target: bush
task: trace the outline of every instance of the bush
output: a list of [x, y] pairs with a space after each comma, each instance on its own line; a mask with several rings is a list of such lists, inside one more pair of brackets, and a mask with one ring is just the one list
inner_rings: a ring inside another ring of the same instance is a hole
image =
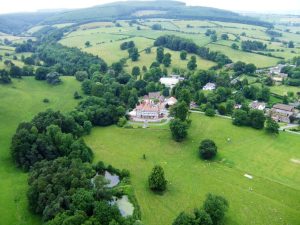
[[199, 151], [200, 157], [206, 160], [207, 160], [211, 159], [215, 157], [217, 153], [217, 147], [214, 141], [207, 139], [202, 141], [199, 147]]
[[211, 108], [209, 108], [205, 110], [205, 115], [210, 117], [214, 117], [215, 115], [215, 110]]
[[124, 117], [120, 117], [122, 118], [119, 118], [119, 120], [117, 124], [117, 126], [122, 127], [124, 127], [126, 125], [127, 121], [128, 120]]
[[49, 103], [51, 101], [47, 98], [44, 98], [43, 101], [45, 103]]

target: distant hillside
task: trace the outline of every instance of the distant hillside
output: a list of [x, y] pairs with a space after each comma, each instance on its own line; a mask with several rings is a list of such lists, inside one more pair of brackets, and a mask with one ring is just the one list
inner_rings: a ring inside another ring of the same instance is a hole
[[[271, 26], [271, 24], [252, 17], [244, 16], [229, 11], [206, 7], [188, 7], [185, 3], [176, 1], [151, 1], [127, 1], [123, 2], [119, 2], [97, 6], [89, 8], [52, 13], [42, 13], [20, 14], [4, 15], [0, 16], [0, 31], [11, 33], [22, 32], [30, 26], [38, 24], [78, 23], [83, 23], [97, 21], [107, 21], [123, 19], [151, 18], [155, 17], [177, 19], [202, 19], [228, 22], [232, 22], [264, 26]], [[138, 13], [142, 11], [143, 12], [147, 11], [152, 13]]]

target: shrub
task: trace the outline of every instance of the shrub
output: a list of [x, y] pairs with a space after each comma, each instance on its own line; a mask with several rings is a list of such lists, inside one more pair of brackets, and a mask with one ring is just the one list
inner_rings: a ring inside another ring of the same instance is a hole
[[207, 139], [206, 139], [202, 141], [199, 147], [199, 151], [200, 157], [206, 160], [212, 159], [212, 158], [216, 156], [217, 152], [217, 147], [214, 141]]

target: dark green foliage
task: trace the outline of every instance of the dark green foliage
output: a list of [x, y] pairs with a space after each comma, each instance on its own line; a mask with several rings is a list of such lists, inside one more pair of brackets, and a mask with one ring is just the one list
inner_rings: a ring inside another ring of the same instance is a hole
[[166, 190], [167, 184], [167, 182], [164, 175], [164, 171], [162, 167], [160, 166], [155, 166], [152, 171], [148, 179], [149, 187], [152, 191], [158, 192], [162, 192]]
[[46, 80], [46, 77], [47, 75], [50, 71], [50, 69], [46, 67], [41, 67], [37, 68], [37, 69], [35, 73], [35, 79], [38, 80]]
[[35, 52], [36, 48], [36, 44], [30, 39], [20, 44], [17, 44], [16, 49], [15, 47], [15, 51], [16, 53], [29, 52]]
[[215, 157], [217, 153], [217, 147], [213, 140], [207, 139], [206, 139], [202, 141], [199, 147], [199, 151], [200, 157], [206, 160], [209, 160]]
[[187, 56], [187, 52], [184, 50], [180, 52], [180, 56], [181, 60], [186, 60]]
[[247, 64], [243, 62], [239, 61], [235, 63], [233, 69], [237, 76], [243, 74], [250, 74], [250, 75], [255, 73], [256, 69], [256, 66], [253, 64]]
[[226, 34], [222, 34], [221, 37], [222, 40], [228, 40], [229, 38], [228, 34], [224, 33]]
[[293, 41], [289, 41], [288, 44], [288, 48], [294, 48], [295, 46]]
[[50, 72], [52, 73], [48, 73], [46, 76], [46, 81], [50, 84], [55, 85], [61, 83], [60, 76], [61, 75], [56, 72]]
[[156, 57], [157, 62], [162, 63], [164, 58], [164, 48], [157, 48], [157, 52]]
[[21, 78], [23, 70], [22, 72], [22, 69], [20, 67], [13, 65], [11, 65], [9, 73], [11, 77], [16, 78]]
[[162, 30], [162, 28], [161, 24], [154, 24], [151, 26], [152, 30]]
[[132, 47], [134, 48], [131, 48], [128, 50], [129, 56], [130, 57], [132, 61], [138, 61], [138, 60], [140, 56], [138, 49], [136, 47]]
[[212, 34], [210, 37], [210, 39], [212, 42], [216, 42], [218, 39], [217, 35], [216, 34]]
[[100, 65], [100, 72], [104, 72], [103, 73], [107, 71], [107, 64], [103, 60], [96, 56], [82, 52], [77, 48], [69, 48], [64, 46], [60, 44], [46, 44], [44, 45], [40, 45], [37, 50], [37, 56], [43, 61], [44, 61], [47, 66], [57, 66], [56, 72], [58, 72], [64, 75], [70, 75], [74, 74], [78, 71], [88, 71], [91, 64], [96, 64]]
[[194, 218], [186, 213], [185, 212], [181, 212], [172, 224], [173, 225], [192, 225], [196, 224], [194, 222]]
[[208, 194], [206, 199], [203, 205], [203, 209], [195, 209], [193, 215], [190, 215], [184, 212], [180, 213], [178, 217], [174, 220], [173, 225], [219, 225], [223, 224], [224, 218], [229, 205], [226, 199], [221, 196], [214, 195], [210, 194]]
[[242, 110], [235, 110], [232, 117], [233, 119], [233, 124], [239, 126], [247, 126], [249, 123], [248, 113], [246, 111]]
[[[94, 176], [95, 173], [88, 164], [84, 164], [79, 160], [72, 160], [65, 158], [59, 158], [53, 161], [43, 161], [35, 164], [35, 165], [31, 171], [28, 182], [29, 184], [28, 197], [30, 209], [34, 212], [43, 216], [43, 220], [46, 221], [55, 217], [55, 215], [62, 212], [68, 208], [78, 207], [78, 203], [74, 202], [75, 204], [70, 205], [70, 200], [72, 199], [72, 195], [75, 194], [74, 201], [77, 197], [79, 193], [76, 194], [75, 190], [81, 188], [91, 190], [91, 183], [90, 179]], [[90, 210], [86, 204], [88, 204], [81, 201], [82, 205], [81, 204], [82, 209], [85, 205], [86, 210]], [[90, 193], [85, 192], [84, 195], [90, 195]], [[84, 197], [88, 199], [88, 196]]]
[[75, 90], [73, 97], [74, 95], [74, 99], [81, 99], [83, 97], [76, 91]]
[[234, 42], [231, 46], [232, 49], [238, 50], [239, 48], [239, 46], [235, 43]]
[[141, 73], [140, 67], [136, 66], [135, 65], [132, 69], [132, 76], [136, 77], [140, 75]]
[[58, 112], [48, 110], [48, 111], [41, 113], [34, 117], [31, 123], [21, 123], [18, 128], [15, 135], [13, 136], [11, 148], [12, 156], [17, 165], [26, 171], [37, 162], [46, 159], [51, 160], [61, 156], [68, 156], [72, 158], [79, 158], [86, 162], [90, 162], [92, 159], [92, 152], [85, 144], [83, 140], [75, 138], [85, 133], [86, 129], [84, 126], [75, 120], [77, 119], [72, 116], [66, 116]]
[[190, 70], [195, 70], [197, 68], [196, 57], [194, 56], [193, 55], [187, 65], [187, 68]]
[[211, 225], [213, 224], [210, 216], [205, 210], [201, 209], [196, 209], [194, 213], [195, 215], [195, 225]]
[[75, 74], [75, 78], [79, 81], [81, 82], [85, 80], [86, 79], [88, 79], [88, 73], [85, 71], [77, 71]]
[[193, 42], [193, 41], [172, 35], [166, 35], [164, 36], [158, 37], [154, 43], [155, 46], [159, 46], [168, 48], [175, 51], [181, 51], [185, 50], [186, 52], [196, 54], [201, 57], [205, 59], [213, 61], [218, 63], [218, 66], [222, 66], [224, 65], [232, 62], [227, 56], [219, 52], [214, 52], [205, 47], [200, 47]]
[[112, 99], [106, 99], [95, 97], [88, 97], [78, 105], [78, 110], [85, 113], [90, 121], [91, 121], [93, 125], [102, 126], [106, 126], [117, 123], [120, 117], [124, 116], [125, 114], [125, 108], [119, 105], [118, 102], [114, 103], [110, 103], [107, 101]]
[[135, 43], [132, 41], [128, 41], [130, 42], [124, 42], [120, 45], [120, 49], [123, 50], [127, 50], [131, 48], [135, 47]]
[[172, 116], [183, 121], [185, 121], [186, 120], [188, 116], [189, 108], [186, 102], [182, 101], [183, 102], [178, 102], [178, 103], [171, 107], [170, 114]]
[[172, 135], [173, 139], [178, 142], [182, 141], [186, 138], [188, 133], [187, 131], [189, 126], [187, 122], [179, 119], [172, 119], [170, 123], [170, 128]]
[[258, 41], [257, 41], [245, 40], [247, 41], [242, 41], [241, 46], [242, 50], [245, 51], [261, 51], [266, 50], [267, 46], [267, 45], [262, 42]]
[[233, 124], [239, 126], [250, 126], [256, 129], [262, 129], [264, 128], [264, 124], [266, 119], [264, 115], [263, 111], [259, 110], [252, 110], [248, 111], [241, 109], [237, 110], [236, 109], [232, 116], [233, 118]]
[[266, 124], [266, 131], [269, 133], [273, 133], [278, 134], [279, 132], [279, 124], [270, 117], [267, 117]]
[[214, 109], [209, 107], [205, 110], [205, 115], [210, 117], [214, 117], [216, 113]]
[[209, 214], [211, 219], [213, 223], [213, 225], [217, 225], [221, 224], [224, 219], [226, 211], [228, 210], [228, 207], [229, 205], [226, 199], [221, 196], [214, 195], [212, 194], [208, 194], [206, 199], [203, 205], [204, 210]]
[[169, 67], [171, 63], [171, 54], [170, 53], [166, 53], [164, 56], [163, 60], [162, 61], [162, 62], [165, 67]]
[[5, 70], [0, 70], [0, 85], [1, 83], [3, 84], [7, 84], [11, 83], [11, 79], [8, 72]]
[[251, 110], [249, 114], [250, 123], [253, 128], [258, 129], [262, 129], [264, 128], [264, 124], [266, 119], [264, 115], [263, 111], [259, 110]]

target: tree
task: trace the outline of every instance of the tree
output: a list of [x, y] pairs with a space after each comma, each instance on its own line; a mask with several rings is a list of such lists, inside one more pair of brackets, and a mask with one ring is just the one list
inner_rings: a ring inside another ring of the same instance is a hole
[[172, 224], [173, 225], [192, 225], [196, 224], [194, 222], [194, 218], [186, 213], [185, 212], [181, 212], [178, 216], [174, 221]]
[[148, 179], [149, 187], [152, 191], [158, 192], [162, 192], [166, 190], [167, 185], [167, 181], [165, 178], [164, 171], [162, 167], [158, 165], [154, 167]]
[[164, 56], [163, 61], [162, 59], [162, 63], [163, 63], [165, 67], [169, 67], [171, 63], [171, 54], [170, 53], [166, 53]]
[[145, 53], [148, 54], [152, 53], [151, 52], [151, 48], [149, 47], [148, 47], [145, 49]]
[[180, 56], [181, 60], [186, 60], [187, 56], [187, 52], [184, 50], [180, 52]]
[[199, 147], [199, 153], [201, 158], [207, 160], [209, 160], [215, 157], [217, 153], [217, 147], [214, 141], [213, 141], [209, 139], [206, 139], [202, 141]]
[[197, 209], [194, 211], [195, 217], [195, 223], [193, 224], [198, 225], [212, 225], [212, 221], [210, 216], [205, 210], [201, 209]]
[[228, 40], [229, 38], [228, 34], [225, 33], [221, 35], [221, 39], [224, 40]]
[[187, 135], [188, 125], [186, 121], [183, 121], [179, 119], [172, 119], [170, 123], [170, 128], [172, 135], [173, 139], [178, 142], [179, 142], [186, 138]]
[[293, 41], [289, 41], [288, 44], [288, 48], [294, 48], [295, 46]]
[[86, 79], [88, 79], [88, 73], [85, 71], [77, 71], [75, 74], [76, 81], [77, 80], [81, 82], [85, 80]]
[[135, 65], [132, 69], [132, 76], [137, 77], [139, 76], [141, 72], [140, 67], [136, 66]]
[[238, 50], [239, 48], [239, 46], [235, 43], [234, 42], [231, 46], [232, 49]]
[[228, 202], [224, 197], [211, 194], [208, 194], [206, 199], [203, 205], [204, 210], [209, 214], [213, 223], [213, 225], [216, 225], [221, 224], [225, 216], [226, 211], [227, 211], [229, 206]]
[[258, 129], [262, 129], [264, 128], [264, 124], [266, 119], [264, 115], [263, 111], [259, 110], [251, 110], [249, 114], [250, 123], [253, 128]]
[[47, 74], [46, 79], [48, 83], [53, 85], [58, 84], [61, 82], [60, 78], [60, 74], [56, 72], [51, 72]]
[[188, 115], [189, 109], [188, 104], [187, 106], [186, 102], [182, 101], [174, 105], [171, 109], [170, 114], [176, 118], [182, 120], [180, 121], [184, 121], [186, 120]]
[[8, 84], [11, 83], [11, 78], [9, 76], [8, 72], [5, 70], [0, 70], [0, 83], [4, 84]]
[[130, 57], [132, 61], [138, 61], [138, 60], [140, 56], [138, 49], [136, 47], [132, 47], [134, 48], [131, 48], [128, 50], [129, 56]]
[[91, 45], [90, 41], [86, 41], [85, 44], [85, 46], [86, 48], [91, 46]]
[[154, 24], [151, 26], [152, 30], [162, 30], [162, 28], [161, 24]]
[[197, 68], [196, 57], [194, 56], [193, 55], [187, 65], [187, 68], [190, 70], [195, 70]]
[[210, 117], [214, 117], [216, 113], [214, 109], [210, 107], [207, 107], [205, 111], [205, 115]]
[[211, 34], [210, 39], [212, 42], [216, 42], [218, 38], [216, 34], [214, 33], [215, 34]]
[[233, 117], [233, 124], [239, 126], [244, 126], [249, 124], [249, 119], [248, 114], [245, 110], [239, 109], [240, 110], [235, 110], [232, 117]]
[[75, 90], [73, 97], [74, 95], [74, 99], [79, 99], [83, 97], [76, 91]]
[[22, 72], [22, 69], [20, 67], [13, 65], [12, 65], [9, 72], [10, 76], [14, 78], [21, 78], [23, 70]]
[[266, 131], [269, 133], [273, 133], [278, 134], [279, 132], [279, 124], [274, 120], [270, 117], [267, 117], [266, 124]]
[[164, 58], [164, 48], [159, 47], [158, 49], [157, 47], [157, 50], [156, 59], [158, 63], [162, 63], [162, 62]]
[[46, 80], [46, 77], [49, 72], [50, 72], [49, 68], [45, 67], [40, 67], [38, 68], [37, 69], [35, 75], [35, 79], [38, 80]]

